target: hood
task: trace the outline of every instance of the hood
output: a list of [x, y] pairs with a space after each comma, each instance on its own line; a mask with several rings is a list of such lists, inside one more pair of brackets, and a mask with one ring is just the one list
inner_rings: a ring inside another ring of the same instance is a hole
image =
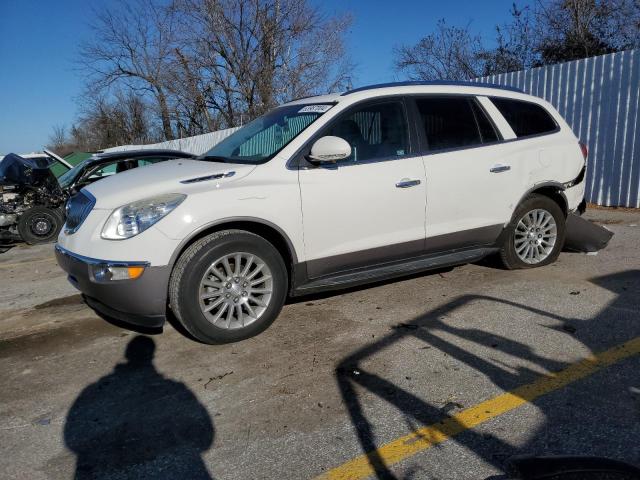
[[16, 154], [10, 153], [4, 157], [0, 163], [0, 185], [7, 186], [12, 185], [37, 187], [44, 186], [52, 189], [56, 189], [58, 184], [50, 168], [54, 161], [50, 159], [42, 158], [24, 158]]
[[137, 168], [111, 176], [91, 184], [83, 189], [93, 195], [96, 199], [95, 209], [114, 209], [131, 202], [166, 193], [182, 193], [187, 194], [210, 188], [215, 184], [232, 183], [248, 175], [257, 166], [253, 165], [214, 162], [186, 159], [175, 159]]

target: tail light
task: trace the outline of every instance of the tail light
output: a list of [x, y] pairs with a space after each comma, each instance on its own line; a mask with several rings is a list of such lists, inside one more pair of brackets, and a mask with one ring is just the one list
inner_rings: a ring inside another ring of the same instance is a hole
[[579, 142], [579, 145], [585, 162], [587, 161], [588, 153], [588, 148], [586, 144], [582, 142]]

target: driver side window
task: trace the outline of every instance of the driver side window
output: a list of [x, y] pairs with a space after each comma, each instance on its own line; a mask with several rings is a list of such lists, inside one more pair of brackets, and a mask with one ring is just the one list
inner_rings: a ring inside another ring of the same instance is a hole
[[347, 141], [351, 146], [352, 152], [350, 157], [339, 162], [339, 164], [347, 164], [385, 158], [401, 157], [409, 153], [409, 144], [408, 129], [404, 106], [401, 101], [390, 101], [366, 105], [357, 109], [338, 119], [326, 134], [339, 137]]

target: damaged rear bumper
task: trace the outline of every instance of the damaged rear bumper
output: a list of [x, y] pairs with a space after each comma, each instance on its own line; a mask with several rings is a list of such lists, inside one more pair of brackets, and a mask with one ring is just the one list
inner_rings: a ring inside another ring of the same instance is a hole
[[575, 211], [575, 213], [579, 215], [583, 215], [586, 211], [587, 205], [586, 199], [584, 197], [583, 199], [578, 206]]
[[564, 246], [565, 250], [577, 252], [596, 252], [605, 248], [608, 244], [614, 233], [604, 227], [589, 221], [574, 213], [570, 213], [567, 217], [566, 224], [566, 233]]

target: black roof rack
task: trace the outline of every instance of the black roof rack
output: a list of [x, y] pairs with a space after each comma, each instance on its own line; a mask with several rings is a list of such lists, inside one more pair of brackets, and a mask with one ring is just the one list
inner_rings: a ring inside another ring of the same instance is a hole
[[394, 82], [370, 85], [346, 91], [340, 95], [343, 96], [362, 91], [391, 87], [410, 86], [467, 86], [481, 88], [488, 88], [501, 89], [521, 93], [525, 93], [522, 89], [514, 87], [489, 83], [485, 83], [469, 81], [416, 81]]

